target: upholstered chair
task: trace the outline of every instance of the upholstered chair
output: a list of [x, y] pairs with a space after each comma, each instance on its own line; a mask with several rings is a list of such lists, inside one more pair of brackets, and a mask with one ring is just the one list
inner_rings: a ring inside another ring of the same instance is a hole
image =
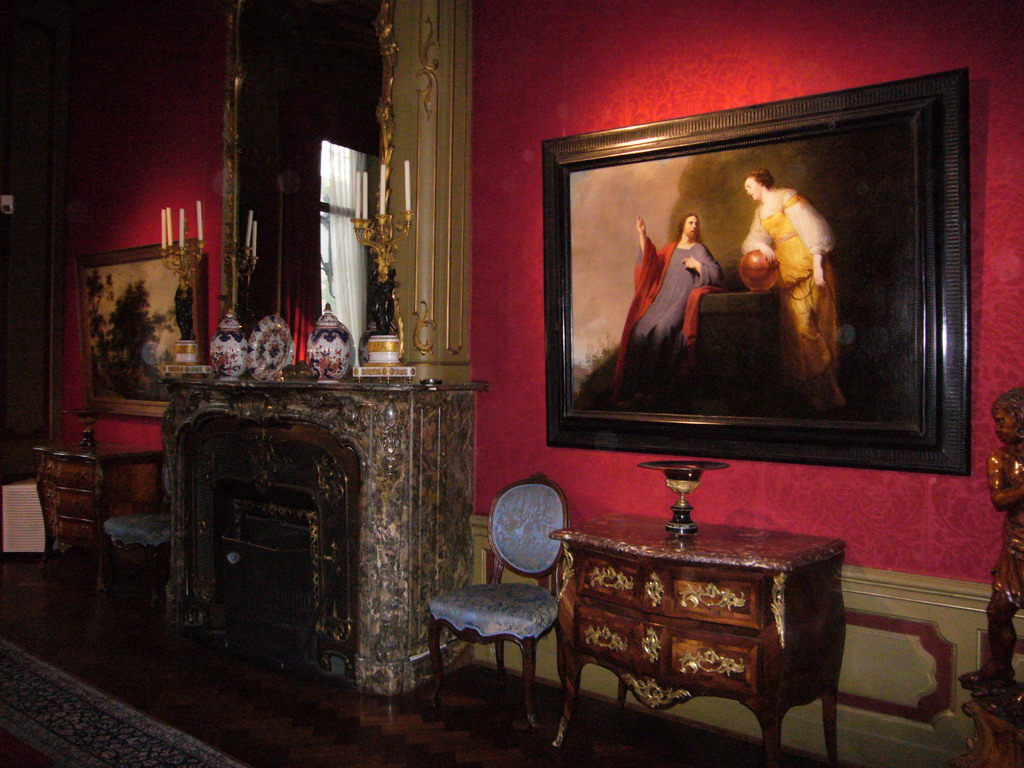
[[[499, 680], [504, 676], [504, 640], [520, 646], [523, 662], [524, 703], [529, 724], [535, 726], [533, 695], [537, 641], [552, 629], [557, 617], [557, 578], [550, 578], [559, 561], [560, 543], [550, 538], [550, 533], [568, 524], [568, 507], [562, 490], [542, 473], [508, 486], [498, 494], [491, 506], [489, 522], [489, 540], [494, 562], [487, 584], [474, 584], [438, 596], [428, 601], [431, 618], [429, 645], [435, 676], [433, 703], [437, 706], [443, 679], [443, 664], [440, 642], [442, 630], [447, 627], [457, 638], [476, 643], [494, 643]], [[505, 569], [538, 583], [501, 583]], [[540, 585], [548, 580], [548, 589]]]
[[[171, 515], [164, 511], [157, 513], [138, 513], [112, 517], [104, 521], [103, 527], [108, 539], [104, 546], [112, 545], [115, 550], [142, 553], [148, 573], [151, 598], [154, 603], [158, 600], [160, 591], [166, 581], [171, 537]], [[162, 504], [165, 510], [169, 500], [169, 464], [165, 461], [162, 471]], [[112, 551], [108, 550], [107, 564], [111, 570], [106, 583], [110, 583], [116, 569]]]

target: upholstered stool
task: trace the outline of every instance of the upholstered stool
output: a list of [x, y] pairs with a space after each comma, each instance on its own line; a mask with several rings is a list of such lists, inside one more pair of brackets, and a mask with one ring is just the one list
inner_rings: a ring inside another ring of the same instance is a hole
[[[132, 514], [109, 518], [104, 522], [103, 528], [116, 549], [142, 551], [148, 561], [151, 594], [154, 602], [158, 599], [160, 589], [166, 581], [171, 533], [171, 519], [169, 514]], [[113, 558], [108, 558], [113, 571]]]

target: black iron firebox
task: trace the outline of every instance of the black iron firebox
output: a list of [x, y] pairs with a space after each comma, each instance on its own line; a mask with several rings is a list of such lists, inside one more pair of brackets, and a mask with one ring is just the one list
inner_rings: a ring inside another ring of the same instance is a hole
[[314, 643], [315, 609], [312, 559], [308, 524], [298, 524], [255, 514], [245, 516], [242, 530], [237, 536], [227, 535], [223, 537], [224, 561], [225, 643], [229, 647], [288, 666], [305, 667], [314, 664]]
[[354, 452], [318, 428], [300, 425], [261, 426], [211, 418], [189, 436], [188, 456], [191, 463], [189, 496], [194, 502], [193, 509], [213, 511], [204, 524], [193, 526], [184, 547], [194, 575], [189, 584], [190, 610], [186, 616], [186, 628], [191, 634], [221, 639], [226, 646], [284, 665], [307, 666], [317, 663], [324, 669], [340, 669], [354, 678], [358, 594], [359, 464]]

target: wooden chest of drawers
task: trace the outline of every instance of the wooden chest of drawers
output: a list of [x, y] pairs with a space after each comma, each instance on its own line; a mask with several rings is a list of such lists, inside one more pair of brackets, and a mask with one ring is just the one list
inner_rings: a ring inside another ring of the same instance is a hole
[[574, 709], [582, 666], [595, 662], [618, 675], [620, 702], [628, 689], [647, 707], [664, 708], [696, 696], [720, 696], [739, 700], [753, 711], [762, 727], [766, 766], [778, 766], [782, 719], [789, 708], [822, 698], [826, 743], [831, 764], [836, 765], [836, 698], [844, 641], [844, 610], [839, 578], [845, 544], [838, 540], [762, 530], [702, 524], [696, 537], [669, 538], [658, 520], [611, 515], [552, 534], [563, 542], [564, 585], [560, 598], [558, 627], [564, 691], [563, 715], [555, 745], [562, 742]]
[[160, 475], [163, 451], [145, 450], [102, 444], [93, 448], [86, 449], [79, 446], [40, 446], [35, 449], [41, 455], [37, 481], [37, 487], [45, 521], [45, 540], [43, 563], [47, 562], [55, 543], [62, 550], [76, 545], [99, 550], [98, 589], [104, 589], [107, 582], [108, 556], [107, 541], [102, 526], [107, 517], [142, 512], [158, 512], [160, 505]]

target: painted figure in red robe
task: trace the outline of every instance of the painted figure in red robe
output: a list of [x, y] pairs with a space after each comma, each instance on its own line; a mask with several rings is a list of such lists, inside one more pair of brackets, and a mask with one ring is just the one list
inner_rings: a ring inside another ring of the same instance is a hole
[[665, 401], [673, 392], [687, 365], [687, 341], [684, 328], [688, 302], [696, 289], [720, 285], [723, 277], [722, 268], [701, 241], [699, 216], [689, 212], [683, 219], [678, 240], [658, 250], [647, 236], [645, 220], [637, 217], [636, 224], [640, 250], [635, 267], [635, 292], [623, 329], [613, 382], [613, 396], [620, 404], [640, 406]]

